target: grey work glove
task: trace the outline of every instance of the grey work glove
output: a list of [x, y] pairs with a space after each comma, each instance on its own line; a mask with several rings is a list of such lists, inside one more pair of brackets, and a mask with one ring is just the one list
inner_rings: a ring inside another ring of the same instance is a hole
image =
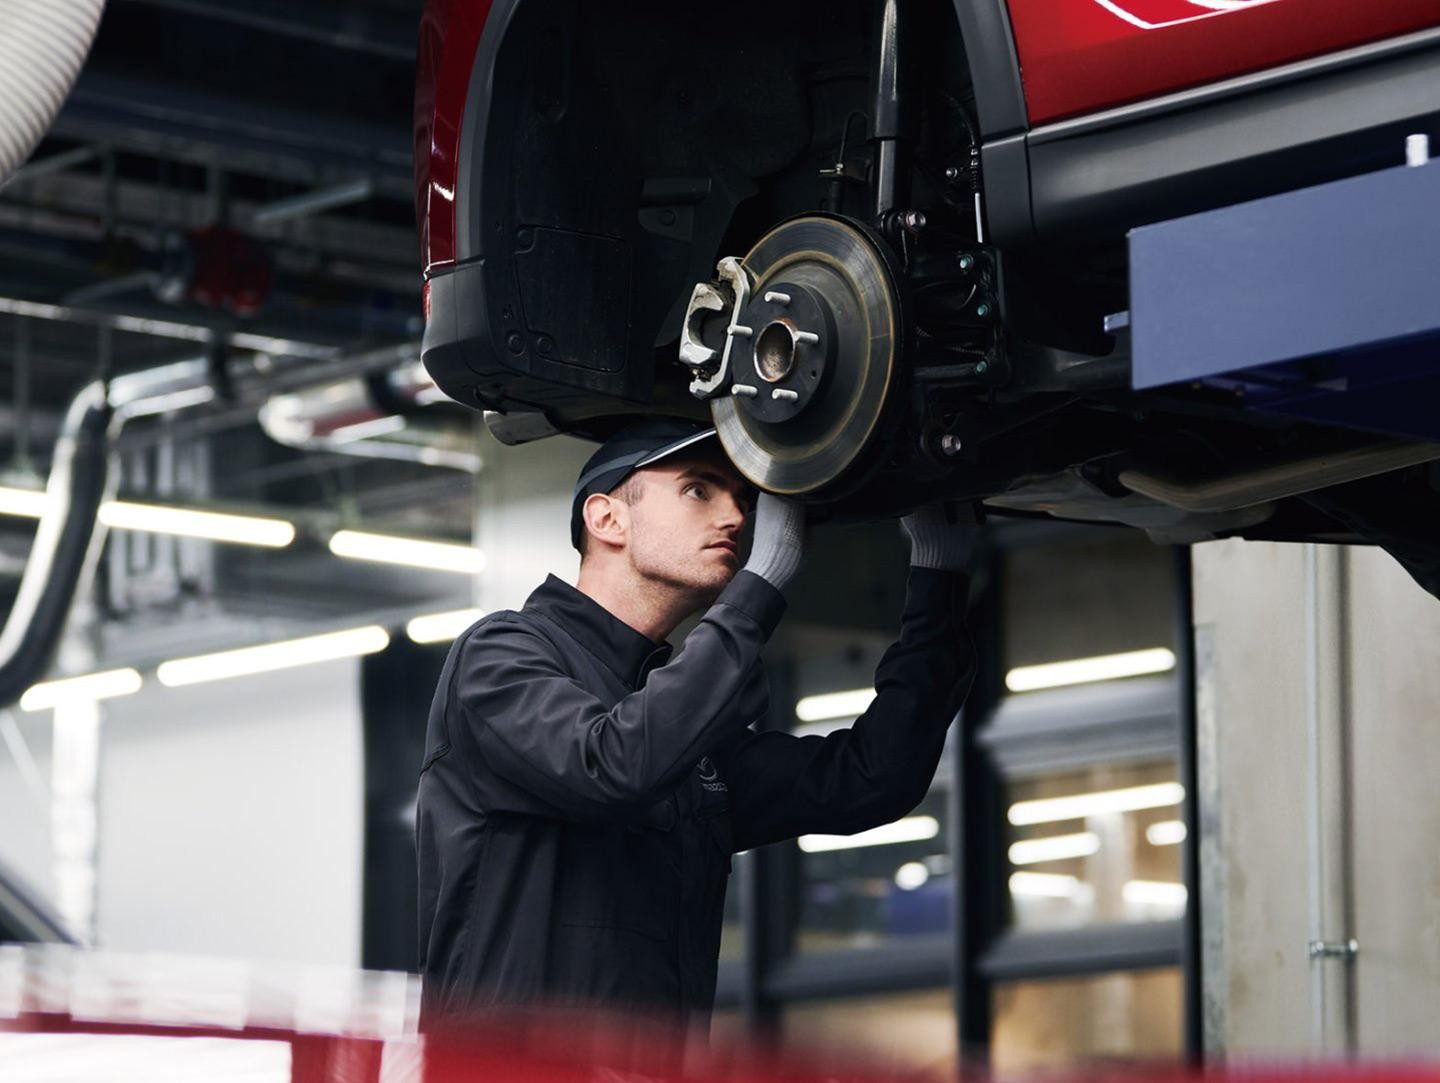
[[803, 553], [805, 508], [797, 502], [761, 492], [756, 505], [753, 541], [750, 554], [744, 569], [762, 577], [777, 589], [782, 589], [798, 570]]
[[961, 505], [933, 503], [919, 508], [901, 519], [901, 524], [909, 538], [911, 547], [910, 566], [942, 570], [963, 570], [968, 566], [975, 547], [977, 528], [971, 509]]

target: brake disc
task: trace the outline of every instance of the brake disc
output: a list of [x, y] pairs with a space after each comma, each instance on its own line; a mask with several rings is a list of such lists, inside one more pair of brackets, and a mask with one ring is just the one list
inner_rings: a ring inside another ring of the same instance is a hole
[[740, 472], [762, 489], [791, 496], [819, 494], [835, 489], [878, 442], [895, 388], [897, 358], [903, 338], [902, 312], [893, 274], [880, 241], [861, 226], [837, 217], [806, 216], [785, 222], [761, 239], [742, 261], [752, 288], [730, 321], [728, 363], [729, 393], [711, 399], [712, 416], [723, 446]]

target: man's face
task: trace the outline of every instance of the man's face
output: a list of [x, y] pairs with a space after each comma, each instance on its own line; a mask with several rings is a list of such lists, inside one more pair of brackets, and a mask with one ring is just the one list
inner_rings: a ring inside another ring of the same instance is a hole
[[698, 602], [711, 599], [727, 585], [740, 566], [739, 537], [753, 503], [752, 489], [723, 457], [716, 455], [668, 459], [636, 472], [639, 498], [628, 505], [630, 528], [628, 552], [633, 568], [644, 578], [694, 594]]

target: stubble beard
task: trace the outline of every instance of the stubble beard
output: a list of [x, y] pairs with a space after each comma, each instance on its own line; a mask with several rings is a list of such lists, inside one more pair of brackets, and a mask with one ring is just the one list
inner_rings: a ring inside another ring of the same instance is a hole
[[663, 596], [667, 602], [683, 603], [688, 615], [712, 605], [735, 575], [734, 571], [717, 571], [713, 576], [699, 576], [701, 554], [694, 563], [667, 559], [646, 559], [643, 554], [640, 560], [635, 561], [634, 568], [641, 581], [658, 596]]

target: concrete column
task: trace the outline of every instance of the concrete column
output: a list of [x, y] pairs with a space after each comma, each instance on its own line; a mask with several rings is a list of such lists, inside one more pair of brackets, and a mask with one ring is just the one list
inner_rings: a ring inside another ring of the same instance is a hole
[[[1201, 926], [1206, 1048], [1214, 1056], [1386, 1056], [1440, 1051], [1433, 1009], [1440, 1000], [1440, 812], [1433, 781], [1440, 776], [1440, 602], [1419, 589], [1385, 553], [1373, 550], [1220, 541], [1195, 548], [1195, 579]], [[1353, 936], [1359, 949], [1352, 961], [1340, 950]]]
[[1352, 552], [1349, 577], [1351, 714], [1355, 721], [1350, 742], [1353, 807], [1351, 818], [1355, 934], [1360, 946], [1355, 970], [1357, 1043], [1367, 1057], [1440, 1053], [1440, 843], [1440, 625], [1440, 601], [1421, 591], [1396, 563], [1377, 549]]

